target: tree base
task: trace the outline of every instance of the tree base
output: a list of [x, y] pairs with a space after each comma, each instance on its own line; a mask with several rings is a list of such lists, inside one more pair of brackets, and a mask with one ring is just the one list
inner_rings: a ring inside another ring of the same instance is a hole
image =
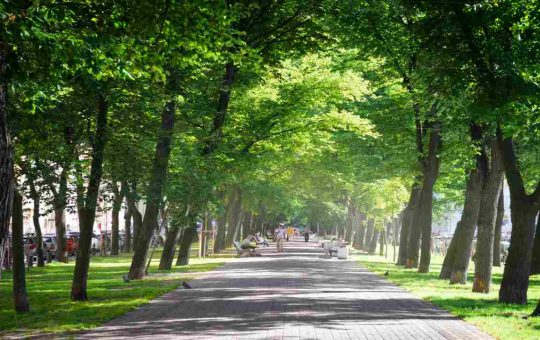
[[429, 262], [428, 264], [424, 264], [420, 263], [418, 271], [418, 273], [429, 273]]
[[484, 279], [475, 277], [473, 284], [472, 291], [474, 292], [481, 293], [485, 293], [485, 294], [489, 293], [490, 289], [490, 283]]
[[416, 268], [418, 265], [417, 260], [413, 259], [406, 259], [405, 264], [405, 268]]
[[20, 314], [30, 312], [30, 306], [28, 300], [26, 297], [26, 296], [18, 299], [16, 298], [14, 302], [15, 306], [15, 311]]
[[467, 273], [463, 271], [455, 271], [451, 273], [450, 278], [450, 284], [466, 284], [467, 280]]
[[[527, 304], [527, 292], [512, 286], [505, 288], [503, 286], [499, 292], [499, 302], [509, 304]], [[535, 311], [540, 313], [540, 309], [538, 306]]]

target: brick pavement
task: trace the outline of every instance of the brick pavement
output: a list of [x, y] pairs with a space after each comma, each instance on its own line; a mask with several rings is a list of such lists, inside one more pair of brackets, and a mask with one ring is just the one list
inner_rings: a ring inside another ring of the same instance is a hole
[[114, 339], [340, 339], [491, 339], [487, 335], [463, 321], [418, 298], [361, 267], [355, 261], [320, 258], [323, 250], [314, 243], [306, 243], [295, 240], [286, 243], [284, 253], [276, 253], [274, 248], [263, 249], [263, 257], [244, 258], [229, 262], [219, 269], [204, 275], [190, 282], [194, 289], [188, 290], [180, 289], [167, 294], [88, 333], [80, 335], [81, 339], [107, 338]]

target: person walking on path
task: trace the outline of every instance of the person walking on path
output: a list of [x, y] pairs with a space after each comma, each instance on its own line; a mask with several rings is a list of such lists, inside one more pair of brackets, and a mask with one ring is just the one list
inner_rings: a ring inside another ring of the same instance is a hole
[[291, 240], [290, 239], [294, 234], [294, 228], [291, 226], [290, 225], [287, 229], [287, 241]]
[[276, 241], [277, 251], [279, 252], [283, 252], [283, 244], [285, 237], [285, 230], [281, 225], [278, 229], [276, 236]]

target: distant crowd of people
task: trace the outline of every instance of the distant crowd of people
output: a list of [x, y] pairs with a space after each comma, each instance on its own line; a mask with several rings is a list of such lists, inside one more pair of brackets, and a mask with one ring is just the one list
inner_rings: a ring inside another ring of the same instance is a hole
[[[277, 252], [284, 252], [284, 242], [291, 240], [294, 235], [299, 235], [300, 231], [292, 226], [287, 227], [281, 222], [274, 230], [273, 232], [270, 230], [267, 231], [266, 237], [276, 243]], [[243, 250], [247, 250], [251, 251], [253, 255], [258, 255], [254, 250], [260, 245], [267, 247], [269, 244], [268, 240], [263, 237], [259, 232], [255, 234], [247, 235], [244, 239], [240, 244], [240, 246]], [[305, 242], [309, 242], [311, 232], [310, 232], [309, 228], [305, 228], [302, 234], [304, 237]]]

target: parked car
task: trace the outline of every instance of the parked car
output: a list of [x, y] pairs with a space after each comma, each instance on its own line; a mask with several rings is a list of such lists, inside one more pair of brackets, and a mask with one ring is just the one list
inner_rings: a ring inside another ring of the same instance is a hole
[[34, 238], [30, 237], [25, 237], [23, 238], [24, 246], [24, 252], [26, 257], [29, 256], [34, 256], [37, 250], [37, 244]]
[[55, 254], [57, 245], [56, 236], [54, 235], [48, 234], [43, 236], [43, 249], [45, 254], [47, 254], [53, 258], [55, 257]]

